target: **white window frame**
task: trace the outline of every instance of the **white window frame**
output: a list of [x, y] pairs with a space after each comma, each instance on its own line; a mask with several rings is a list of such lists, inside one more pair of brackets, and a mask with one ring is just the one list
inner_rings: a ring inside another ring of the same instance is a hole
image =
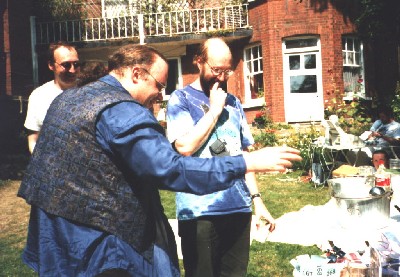
[[[365, 78], [364, 74], [365, 70], [364, 65], [364, 61], [363, 44], [361, 40], [355, 36], [347, 35], [342, 36], [342, 47], [343, 69], [343, 77], [345, 93], [345, 98], [350, 98], [352, 99], [354, 95], [357, 95], [365, 98]], [[354, 77], [350, 88], [346, 84], [346, 79], [345, 75], [348, 74], [349, 70], [357, 70], [359, 71], [358, 75], [363, 81], [360, 91], [356, 92], [355, 88], [357, 84], [357, 77]]]
[[[265, 103], [265, 86], [263, 87], [264, 91], [264, 96], [254, 99], [251, 98], [251, 90], [250, 81], [253, 76], [261, 73], [263, 78], [263, 67], [262, 44], [257, 44], [246, 47], [243, 52], [243, 60], [244, 82], [244, 87], [245, 89], [244, 94], [243, 107], [246, 108], [259, 106], [263, 106]], [[258, 56], [254, 58], [252, 49], [256, 47], [259, 48], [257, 52], [258, 52]], [[254, 64], [256, 61], [258, 64], [258, 70], [254, 70]], [[248, 60], [246, 56], [246, 51], [250, 51], [250, 57]]]

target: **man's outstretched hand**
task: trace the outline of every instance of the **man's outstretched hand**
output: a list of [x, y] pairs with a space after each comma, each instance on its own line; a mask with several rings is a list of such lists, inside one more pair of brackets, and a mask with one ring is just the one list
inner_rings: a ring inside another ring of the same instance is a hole
[[300, 150], [290, 147], [283, 146], [281, 147], [267, 147], [251, 152], [244, 152], [243, 156], [246, 162], [248, 172], [263, 172], [274, 171], [285, 172], [287, 168], [291, 167], [293, 161], [301, 161]]

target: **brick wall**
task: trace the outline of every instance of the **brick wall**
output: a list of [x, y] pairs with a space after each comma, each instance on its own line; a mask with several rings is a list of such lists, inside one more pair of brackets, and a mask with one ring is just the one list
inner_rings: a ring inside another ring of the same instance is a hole
[[319, 35], [321, 43], [322, 73], [324, 93], [324, 99], [328, 99], [331, 95], [330, 91], [335, 87], [343, 88], [342, 75], [342, 63], [341, 40], [342, 34], [349, 34], [354, 32], [355, 28], [350, 22], [345, 20], [344, 16], [337, 9], [327, 2], [325, 6], [318, 11], [315, 6], [311, 5], [311, 1], [307, 0], [302, 1], [284, 0], [270, 0], [270, 1], [251, 4], [249, 16], [250, 24], [253, 28], [253, 36], [250, 43], [261, 43], [263, 51], [264, 73], [264, 82], [266, 94], [266, 104], [270, 106], [273, 120], [278, 122], [285, 121], [283, 90], [284, 90], [283, 77], [283, 64], [282, 41], [285, 38], [304, 35]]

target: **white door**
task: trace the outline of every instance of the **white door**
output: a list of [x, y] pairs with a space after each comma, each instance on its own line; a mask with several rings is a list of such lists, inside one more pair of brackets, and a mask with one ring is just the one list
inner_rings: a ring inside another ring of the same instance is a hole
[[324, 109], [321, 64], [321, 59], [319, 45], [319, 39], [315, 38], [308, 38], [306, 39], [299, 39], [286, 41], [283, 43], [284, 57], [284, 92], [285, 114], [286, 122], [300, 122], [319, 121], [323, 119]]

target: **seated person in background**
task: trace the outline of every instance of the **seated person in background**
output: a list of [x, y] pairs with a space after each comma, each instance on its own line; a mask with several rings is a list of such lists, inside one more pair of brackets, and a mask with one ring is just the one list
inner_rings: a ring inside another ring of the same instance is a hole
[[384, 164], [385, 168], [389, 168], [389, 153], [384, 150], [377, 150], [373, 152], [372, 157], [372, 162], [376, 170], [379, 166], [382, 161], [384, 162]]
[[370, 129], [371, 132], [368, 138], [367, 142], [372, 145], [384, 148], [384, 147], [395, 146], [400, 146], [400, 140], [399, 142], [400, 134], [400, 124], [394, 120], [393, 110], [389, 107], [382, 107], [378, 109], [378, 115], [379, 119], [374, 122]]
[[[366, 170], [370, 173], [378, 169], [379, 165], [383, 161], [385, 168], [389, 168], [389, 161], [390, 157], [388, 152], [384, 150], [380, 149], [381, 150], [375, 150], [372, 154], [372, 160], [370, 160], [368, 164], [364, 164], [360, 167], [350, 165], [346, 164], [339, 166], [337, 169], [333, 170], [332, 175], [333, 178], [341, 177], [354, 176], [360, 174], [360, 175], [364, 175]], [[373, 166], [374, 167], [370, 166], [372, 161]]]

